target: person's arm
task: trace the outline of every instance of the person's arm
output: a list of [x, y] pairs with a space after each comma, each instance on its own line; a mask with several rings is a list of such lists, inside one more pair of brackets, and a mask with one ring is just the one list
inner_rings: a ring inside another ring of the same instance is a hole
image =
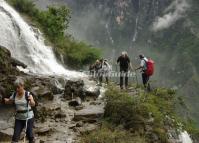
[[137, 70], [142, 69], [144, 66], [144, 61], [142, 59], [140, 66], [139, 67], [134, 70]]
[[140, 66], [141, 67], [139, 67], [134, 70], [138, 70], [144, 68]]
[[4, 103], [7, 104], [14, 104], [14, 93], [8, 98], [4, 98]]
[[133, 70], [134, 69], [132, 65], [132, 63], [130, 63], [130, 69]]
[[120, 57], [118, 57], [117, 61], [117, 65], [120, 61]]
[[32, 95], [30, 94], [28, 97], [29, 102], [30, 106], [34, 107], [35, 106], [35, 102]]
[[7, 104], [13, 104], [14, 102], [14, 100], [10, 98], [4, 98], [4, 103]]

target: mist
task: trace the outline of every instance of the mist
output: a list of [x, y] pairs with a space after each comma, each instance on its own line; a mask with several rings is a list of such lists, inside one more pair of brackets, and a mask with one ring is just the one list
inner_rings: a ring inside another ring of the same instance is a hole
[[186, 12], [190, 6], [187, 1], [188, 0], [176, 0], [172, 2], [169, 6], [164, 12], [165, 14], [161, 17], [157, 17], [154, 23], [153, 24], [152, 30], [155, 31], [163, 30], [164, 29], [168, 28], [172, 25], [177, 21], [182, 18], [186, 16]]

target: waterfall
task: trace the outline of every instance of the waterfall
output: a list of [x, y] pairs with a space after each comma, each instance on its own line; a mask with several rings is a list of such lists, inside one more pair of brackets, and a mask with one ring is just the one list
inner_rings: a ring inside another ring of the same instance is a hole
[[111, 36], [111, 32], [110, 32], [108, 23], [106, 23], [105, 27], [110, 41], [111, 41], [112, 46], [114, 43], [113, 37]]
[[52, 75], [56, 74], [57, 75], [63, 75], [69, 77], [79, 77], [84, 76], [79, 73], [74, 71], [72, 71], [66, 70], [62, 65], [58, 63], [51, 47], [45, 45], [44, 40], [39, 32], [35, 32], [35, 29], [34, 29], [26, 23], [20, 15], [10, 6], [3, 0], [0, 0], [0, 45], [5, 47], [9, 49], [10, 51], [12, 56], [27, 65], [30, 72], [38, 74]]
[[138, 32], [138, 27], [139, 15], [137, 15], [136, 20], [134, 33], [133, 37], [132, 42], [135, 42], [137, 38]]
[[188, 133], [186, 132], [188, 131], [183, 131], [185, 132], [181, 132], [179, 136], [180, 141], [183, 143], [192, 143], [192, 141]]

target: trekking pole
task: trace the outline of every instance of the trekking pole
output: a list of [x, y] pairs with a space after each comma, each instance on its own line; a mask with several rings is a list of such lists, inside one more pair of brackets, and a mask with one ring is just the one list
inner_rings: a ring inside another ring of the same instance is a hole
[[130, 63], [130, 67], [133, 72], [134, 70], [136, 81], [136, 88], [138, 85], [138, 81], [136, 69], [133, 69], [132, 63], [131, 65]]
[[137, 73], [135, 69], [135, 74], [136, 82], [136, 86], [138, 86], [138, 82]]
[[27, 115], [25, 127], [24, 133], [25, 131], [24, 139], [23, 143], [27, 142], [26, 141], [26, 136], [27, 128], [28, 120], [29, 108], [29, 102], [28, 100], [27, 109]]
[[116, 81], [117, 85], [119, 84], [118, 81], [119, 83], [118, 78], [120, 75], [118, 64], [116, 62]]

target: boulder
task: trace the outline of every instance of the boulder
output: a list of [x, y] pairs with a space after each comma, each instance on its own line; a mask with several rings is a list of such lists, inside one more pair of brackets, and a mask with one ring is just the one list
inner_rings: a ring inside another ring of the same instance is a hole
[[18, 71], [12, 64], [12, 60], [10, 51], [4, 47], [0, 46], [0, 74], [3, 74], [5, 77], [5, 75], [9, 75], [13, 74], [14, 75], [18, 75], [22, 73]]
[[5, 141], [3, 142], [11, 140], [13, 133], [13, 128], [8, 128], [4, 130], [1, 130], [0, 133], [0, 142], [2, 142]]
[[98, 87], [88, 87], [90, 88], [86, 89], [85, 93], [86, 97], [92, 97], [97, 98], [100, 94], [100, 88]]
[[58, 111], [57, 112], [55, 115], [55, 119], [58, 118], [66, 118], [66, 113], [62, 110]]
[[55, 130], [51, 127], [43, 126], [44, 127], [37, 128], [35, 131], [36, 134], [44, 136], [42, 135], [46, 135], [51, 133]]
[[82, 103], [81, 98], [77, 97], [75, 97], [77, 98], [73, 100], [68, 103], [70, 107], [71, 106], [76, 107], [81, 105]]
[[87, 106], [83, 109], [75, 112], [74, 117], [74, 119], [72, 120], [76, 121], [80, 121], [92, 123], [97, 121], [99, 118], [103, 117], [104, 111], [103, 106], [99, 106], [89, 105]]
[[86, 124], [82, 127], [78, 128], [78, 130], [81, 134], [88, 133], [89, 133], [97, 129], [99, 127], [97, 125], [93, 124]]
[[20, 61], [14, 58], [11, 58], [11, 62], [12, 66], [17, 67], [15, 66], [20, 66], [24, 68], [27, 68], [27, 65], [26, 65]]
[[84, 84], [83, 80], [79, 80], [75, 81], [68, 80], [65, 85], [65, 89], [64, 96], [65, 99], [72, 99], [76, 97], [80, 97], [82, 99], [86, 98], [85, 97], [84, 88]]
[[53, 100], [54, 97], [52, 92], [51, 89], [47, 88], [49, 87], [41, 86], [34, 86], [36, 87], [32, 87], [30, 91], [32, 93], [40, 99]]

